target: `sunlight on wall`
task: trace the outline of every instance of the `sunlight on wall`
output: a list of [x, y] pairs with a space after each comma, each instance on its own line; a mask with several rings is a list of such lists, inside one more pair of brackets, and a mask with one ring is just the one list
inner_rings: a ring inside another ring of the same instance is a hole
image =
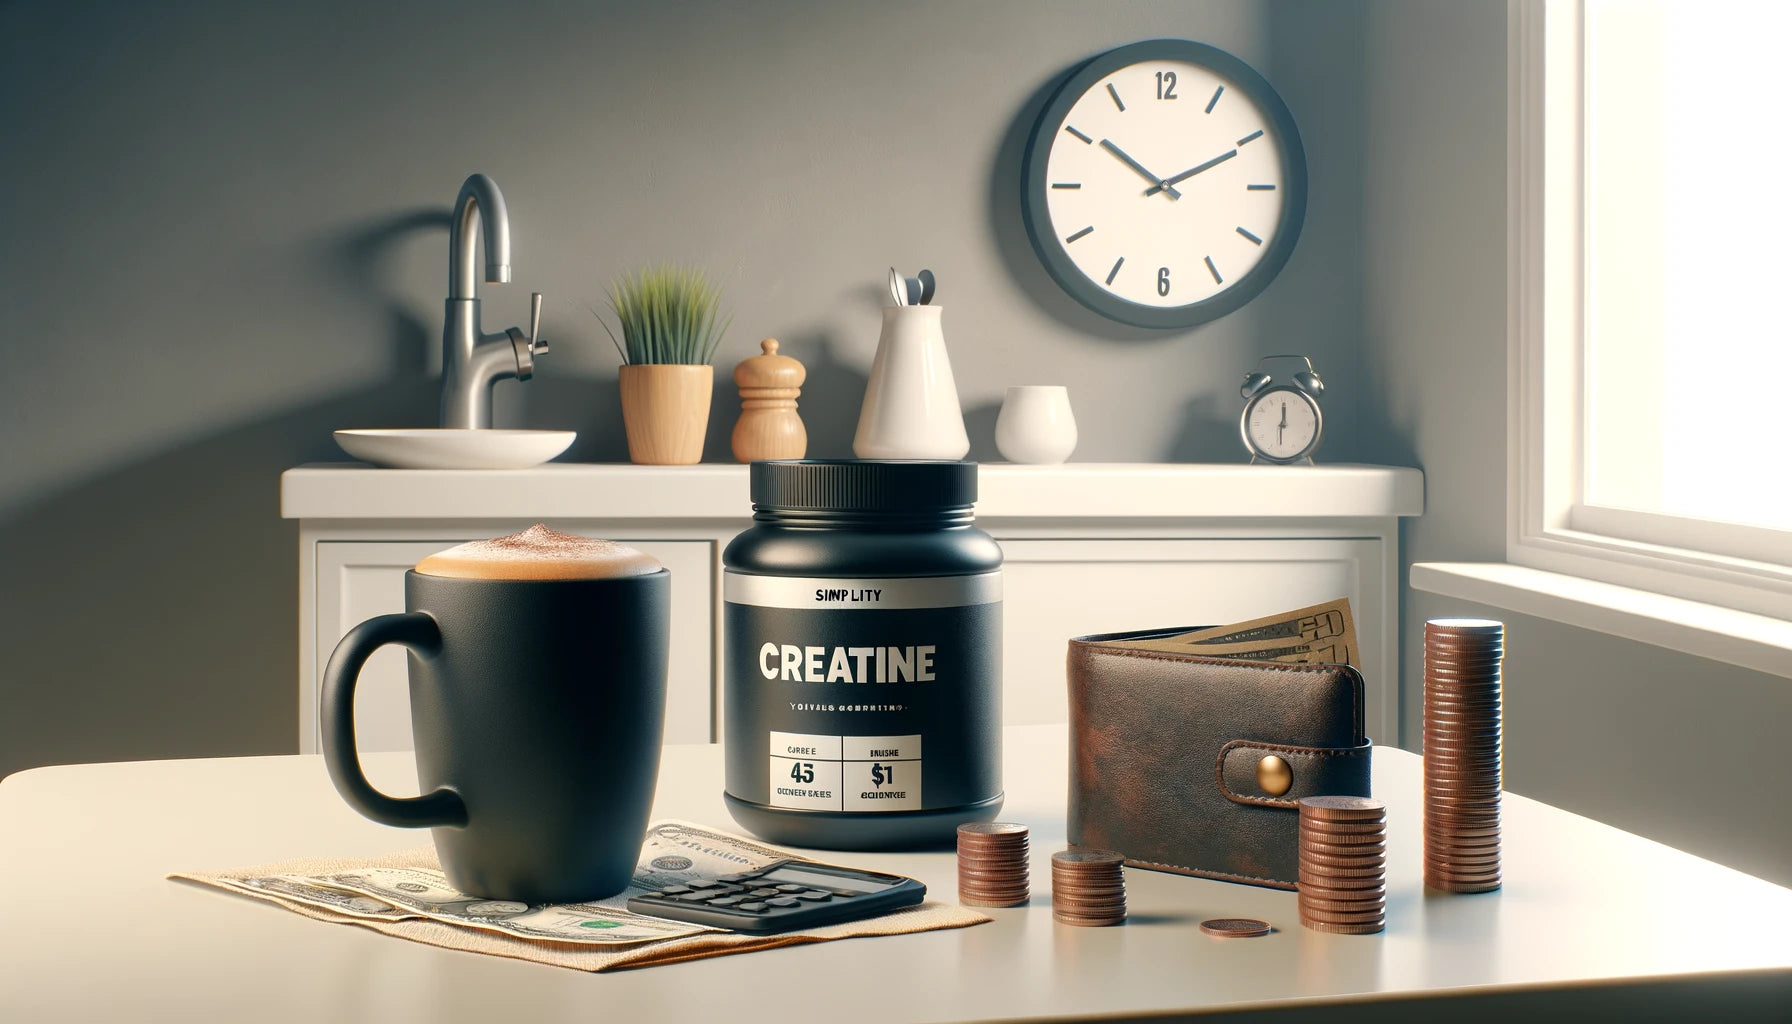
[[1785, 127], [1792, 98], [1785, 41], [1792, 32], [1792, 5], [1745, 0], [1587, 0], [1585, 26], [1587, 499], [1594, 504], [1792, 529], [1792, 474], [1785, 471], [1784, 443], [1792, 428], [1792, 398], [1776, 385], [1792, 343], [1792, 320], [1785, 309], [1792, 290], [1792, 205], [1784, 197], [1792, 178], [1792, 147]]

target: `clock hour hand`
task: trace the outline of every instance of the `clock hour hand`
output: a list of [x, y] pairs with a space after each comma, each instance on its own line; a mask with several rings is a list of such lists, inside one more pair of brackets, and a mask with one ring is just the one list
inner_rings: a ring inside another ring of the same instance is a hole
[[1153, 187], [1144, 194], [1149, 195], [1160, 190], [1164, 191], [1173, 199], [1180, 199], [1180, 194], [1173, 186], [1173, 182], [1167, 182], [1152, 173], [1141, 164], [1116, 146], [1109, 140], [1104, 138], [1100, 143], [1103, 148], [1107, 150], [1151, 183]]
[[1235, 148], [1214, 158], [1161, 182], [1146, 192], [1147, 196], [1161, 188], [1173, 192], [1173, 186], [1187, 179], [1212, 168], [1236, 156], [1238, 152]]

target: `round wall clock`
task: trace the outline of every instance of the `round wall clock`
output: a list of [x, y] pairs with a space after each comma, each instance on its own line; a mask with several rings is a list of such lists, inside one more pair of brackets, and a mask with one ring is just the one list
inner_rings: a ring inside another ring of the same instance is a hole
[[1153, 40], [1116, 48], [1077, 68], [1048, 101], [1028, 143], [1023, 168], [1023, 214], [1029, 235], [1048, 271], [1069, 294], [1094, 311], [1122, 323], [1155, 328], [1190, 327], [1229, 313], [1260, 293], [1284, 266], [1297, 240], [1305, 213], [1307, 182], [1304, 150], [1291, 114], [1269, 83], [1243, 61], [1212, 46], [1185, 40]]

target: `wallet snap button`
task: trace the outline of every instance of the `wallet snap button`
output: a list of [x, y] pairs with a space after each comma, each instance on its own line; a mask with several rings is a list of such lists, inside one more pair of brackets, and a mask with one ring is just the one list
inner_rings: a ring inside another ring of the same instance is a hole
[[1278, 797], [1286, 793], [1291, 789], [1293, 780], [1291, 766], [1279, 756], [1271, 754], [1263, 757], [1257, 764], [1257, 780], [1261, 789], [1269, 796]]

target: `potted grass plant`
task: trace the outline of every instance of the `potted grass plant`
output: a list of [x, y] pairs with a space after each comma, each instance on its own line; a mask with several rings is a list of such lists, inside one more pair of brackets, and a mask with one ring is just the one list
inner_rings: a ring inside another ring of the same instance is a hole
[[729, 321], [718, 319], [720, 292], [701, 270], [665, 265], [624, 275], [610, 286], [610, 306], [620, 328], [620, 336], [599, 318], [624, 360], [619, 372], [621, 403], [631, 462], [652, 465], [689, 465], [701, 461], [713, 386], [712, 358]]

